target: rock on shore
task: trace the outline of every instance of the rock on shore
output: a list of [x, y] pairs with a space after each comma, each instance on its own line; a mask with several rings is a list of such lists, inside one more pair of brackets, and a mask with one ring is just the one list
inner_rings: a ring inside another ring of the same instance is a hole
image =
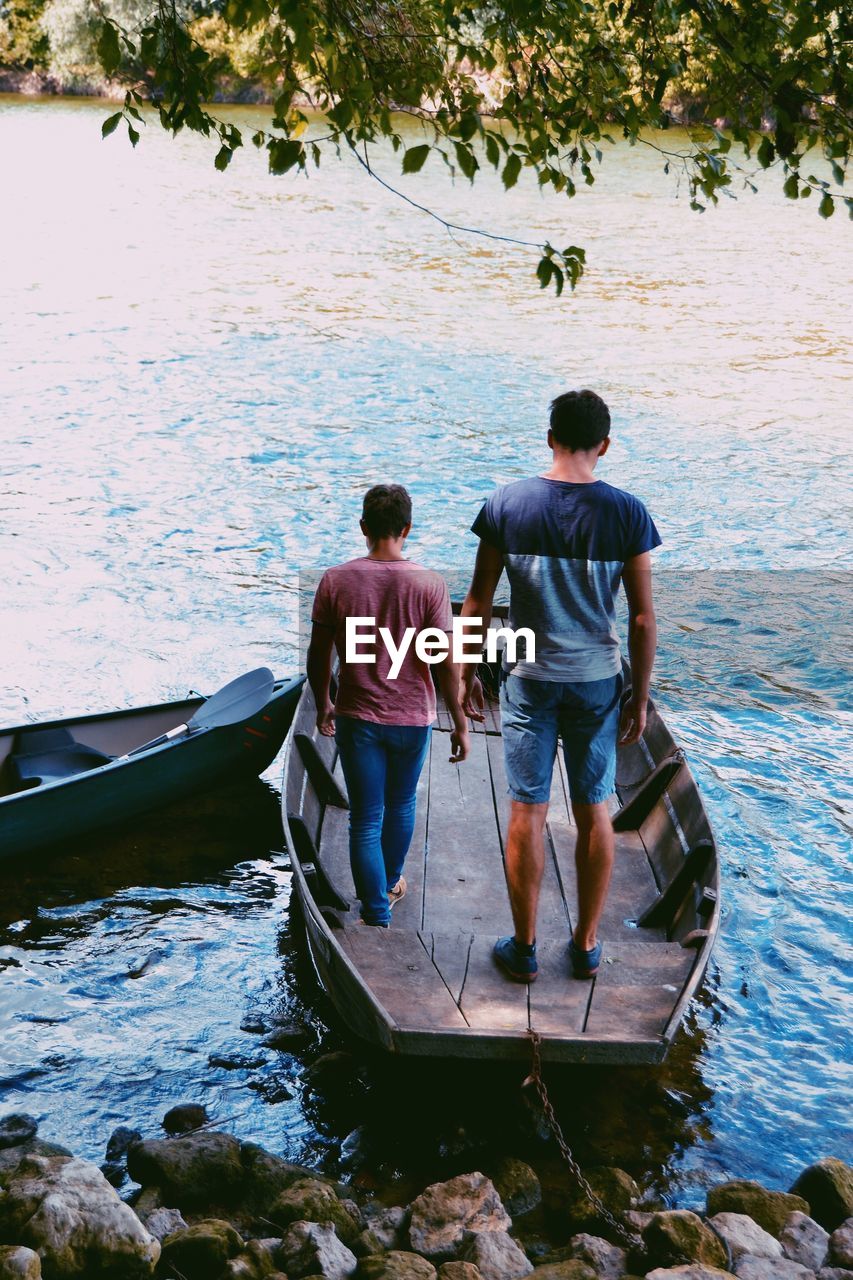
[[[97, 1167], [39, 1139], [30, 1116], [0, 1118], [0, 1280], [523, 1280], [853, 1280], [853, 1168], [827, 1158], [803, 1171], [790, 1192], [769, 1190], [753, 1182], [731, 1181], [708, 1191], [706, 1216], [684, 1210], [638, 1211], [639, 1189], [624, 1171], [593, 1170], [593, 1185], [630, 1227], [636, 1243], [630, 1249], [589, 1226], [597, 1221], [595, 1204], [579, 1194], [558, 1209], [569, 1242], [555, 1249], [542, 1234], [542, 1193], [535, 1172], [515, 1157], [491, 1167], [492, 1178], [477, 1169], [429, 1186], [408, 1206], [388, 1207], [345, 1185], [207, 1126], [165, 1139], [132, 1142], [128, 1128], [112, 1143], [108, 1165], [120, 1164], [127, 1139], [127, 1168], [143, 1188], [126, 1204]], [[202, 1113], [189, 1107], [170, 1117], [170, 1126], [200, 1120]]]

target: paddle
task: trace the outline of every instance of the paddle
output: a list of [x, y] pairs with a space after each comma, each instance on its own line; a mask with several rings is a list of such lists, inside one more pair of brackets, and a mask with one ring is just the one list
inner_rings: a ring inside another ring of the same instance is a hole
[[262, 667], [249, 672], [228, 683], [205, 701], [188, 722], [177, 726], [164, 734], [134, 749], [118, 759], [123, 760], [181, 736], [193, 734], [202, 730], [228, 726], [250, 717], [258, 712], [269, 700], [274, 690], [274, 675], [268, 668]]

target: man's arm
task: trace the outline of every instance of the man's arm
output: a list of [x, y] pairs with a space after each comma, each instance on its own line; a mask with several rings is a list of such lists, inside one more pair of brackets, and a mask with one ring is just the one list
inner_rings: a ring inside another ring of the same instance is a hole
[[455, 727], [451, 734], [451, 749], [450, 762], [459, 763], [466, 759], [470, 749], [468, 723], [460, 701], [460, 664], [454, 663], [448, 653], [437, 666], [437, 679], [440, 690]]
[[316, 723], [319, 730], [324, 736], [334, 736], [335, 730], [334, 709], [330, 695], [334, 642], [334, 628], [313, 622], [307, 658], [307, 671], [308, 681], [314, 696], [317, 712]]
[[[504, 568], [503, 553], [489, 542], [480, 538], [471, 584], [461, 610], [461, 616], [481, 618], [483, 633], [479, 636], [481, 647], [485, 646], [485, 638], [491, 619], [495, 591]], [[476, 663], [464, 663], [462, 673], [462, 706], [465, 714], [480, 722], [484, 720], [483, 708], [484, 702], [482, 688], [476, 673]], [[476, 633], [470, 632], [470, 637], [475, 639]]]
[[651, 558], [647, 551], [625, 562], [622, 578], [629, 608], [629, 654], [631, 669], [631, 698], [623, 710], [620, 743], [626, 745], [637, 742], [645, 730], [651, 674], [656, 651], [657, 635], [656, 617], [653, 604]]

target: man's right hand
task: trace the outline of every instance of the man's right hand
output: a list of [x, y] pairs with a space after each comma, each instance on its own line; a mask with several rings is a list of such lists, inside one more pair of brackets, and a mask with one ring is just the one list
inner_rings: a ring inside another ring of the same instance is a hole
[[462, 678], [462, 691], [461, 703], [464, 714], [476, 722], [484, 722], [485, 699], [481, 682], [473, 669], [470, 674], [465, 672]]
[[622, 711], [620, 728], [619, 745], [624, 746], [630, 745], [639, 741], [645, 731], [647, 716], [647, 698], [636, 699], [632, 698], [625, 703]]

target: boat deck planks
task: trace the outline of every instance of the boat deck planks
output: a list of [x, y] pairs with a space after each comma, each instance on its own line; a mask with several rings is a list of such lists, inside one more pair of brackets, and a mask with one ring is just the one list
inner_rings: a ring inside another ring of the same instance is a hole
[[[656, 899], [682, 841], [667, 799], [661, 799], [637, 831], [617, 832], [613, 878], [601, 930], [606, 948], [597, 978], [581, 982], [570, 977], [567, 945], [578, 910], [574, 859], [576, 832], [561, 751], [555, 764], [545, 842], [545, 865], [539, 915], [539, 978], [529, 986], [509, 982], [496, 967], [491, 950], [497, 937], [512, 931], [504, 868], [509, 809], [497, 707], [490, 705], [487, 723], [471, 735], [471, 755], [461, 767], [450, 763], [450, 719], [439, 698], [439, 711], [419, 788], [416, 828], [406, 865], [407, 895], [395, 906], [389, 931], [370, 929], [360, 924], [349, 862], [347, 810], [326, 805], [321, 823], [318, 861], [337, 890], [352, 903], [350, 912], [337, 913], [324, 944], [329, 954], [315, 964], [331, 994], [335, 983], [334, 948], [348, 961], [338, 983], [350, 1002], [358, 979], [387, 1019], [374, 1038], [405, 1053], [524, 1057], [529, 1027], [543, 1035], [543, 1057], [567, 1061], [653, 1062], [662, 1060], [686, 999], [698, 983], [708, 956], [668, 940], [665, 928], [636, 928], [637, 917]], [[655, 714], [654, 755], [645, 744], [631, 750], [622, 798], [634, 796], [655, 763], [675, 748], [667, 729]], [[686, 767], [670, 790], [689, 816], [690, 834], [711, 830]], [[345, 789], [337, 754], [324, 743], [334, 779]], [[297, 794], [290, 772], [299, 768], [292, 751], [284, 786], [289, 798]], [[313, 817], [315, 799], [304, 784], [300, 801]]]

